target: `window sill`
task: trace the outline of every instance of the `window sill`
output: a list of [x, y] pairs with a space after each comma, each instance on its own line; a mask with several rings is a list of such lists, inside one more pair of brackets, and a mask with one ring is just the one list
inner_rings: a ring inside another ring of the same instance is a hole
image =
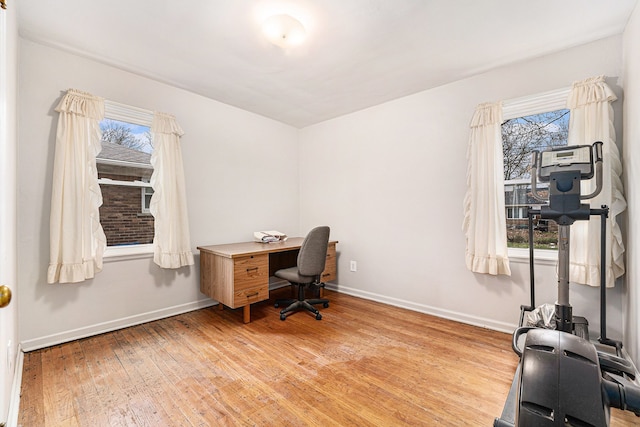
[[113, 246], [107, 247], [107, 248], [103, 256], [103, 262], [112, 262], [126, 260], [149, 258], [153, 258], [153, 244], [142, 244], [140, 245], [133, 245]]
[[[537, 265], [548, 265], [555, 266], [557, 263], [558, 255], [558, 251], [538, 249], [534, 251], [534, 263]], [[508, 248], [508, 254], [510, 262], [529, 264], [529, 249], [519, 248]]]

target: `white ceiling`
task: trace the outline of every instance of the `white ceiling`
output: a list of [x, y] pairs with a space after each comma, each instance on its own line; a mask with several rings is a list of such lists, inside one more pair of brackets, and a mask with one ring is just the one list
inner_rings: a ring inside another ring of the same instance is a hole
[[[205, 96], [300, 128], [351, 112], [447, 83], [502, 65], [622, 33], [637, 0], [288, 0], [56, 0], [20, 0], [17, 5], [20, 33], [25, 38], [64, 49], [198, 93]], [[288, 10], [307, 26], [308, 38], [303, 46], [285, 51], [268, 43], [260, 32], [259, 23], [270, 10], [278, 12]]]

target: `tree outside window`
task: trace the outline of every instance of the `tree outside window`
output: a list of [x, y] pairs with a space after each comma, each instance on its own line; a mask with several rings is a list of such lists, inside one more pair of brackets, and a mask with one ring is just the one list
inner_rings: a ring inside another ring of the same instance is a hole
[[[532, 152], [545, 150], [552, 147], [567, 145], [569, 118], [570, 112], [567, 108], [553, 111], [509, 119], [502, 124], [502, 137], [504, 161], [505, 201], [508, 247], [528, 248], [528, 223], [527, 208], [532, 207], [538, 209], [541, 203], [534, 199], [531, 194], [530, 164]], [[557, 225], [552, 221], [543, 220], [539, 218], [534, 218], [534, 246], [538, 249], [557, 249]], [[537, 182], [538, 192], [542, 195], [548, 194], [548, 183]]]

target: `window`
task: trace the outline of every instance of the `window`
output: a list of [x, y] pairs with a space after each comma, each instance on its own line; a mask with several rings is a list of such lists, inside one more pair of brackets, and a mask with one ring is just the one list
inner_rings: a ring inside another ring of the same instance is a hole
[[[569, 114], [569, 109], [559, 109], [557, 110], [544, 112], [507, 119], [502, 125], [502, 136], [504, 161], [505, 201], [508, 247], [528, 248], [528, 218], [527, 211], [529, 207], [540, 209], [541, 203], [531, 196], [531, 183], [529, 170], [532, 152], [546, 149], [550, 147], [567, 145]], [[557, 249], [557, 227], [553, 221], [542, 220], [537, 215], [534, 219], [534, 246], [538, 249]], [[544, 196], [548, 193], [548, 183], [538, 182], [538, 193]]]
[[520, 207], [508, 207], [506, 208], [507, 212], [507, 219], [520, 219], [527, 218], [527, 207], [523, 207], [519, 206]]
[[131, 107], [105, 101], [105, 119], [100, 122], [100, 128], [102, 132], [102, 150], [96, 157], [99, 182], [104, 203], [100, 208], [100, 221], [106, 236], [108, 247], [149, 244], [153, 242], [154, 234], [154, 219], [149, 210], [150, 201], [153, 193], [150, 182], [153, 169], [150, 161], [153, 150], [150, 128], [152, 117], [151, 113]]
[[145, 213], [150, 214], [150, 206], [151, 198], [154, 192], [153, 188], [149, 187], [143, 187], [142, 190], [142, 198], [141, 202], [142, 208], [142, 213]]

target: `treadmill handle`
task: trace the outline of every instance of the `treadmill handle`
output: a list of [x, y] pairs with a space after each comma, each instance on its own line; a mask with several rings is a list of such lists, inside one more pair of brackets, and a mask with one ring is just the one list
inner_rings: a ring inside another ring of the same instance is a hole
[[522, 357], [523, 350], [518, 347], [518, 340], [520, 336], [524, 334], [533, 329], [537, 329], [536, 327], [526, 326], [524, 327], [519, 327], [513, 332], [512, 339], [512, 348], [515, 353], [520, 357]]

